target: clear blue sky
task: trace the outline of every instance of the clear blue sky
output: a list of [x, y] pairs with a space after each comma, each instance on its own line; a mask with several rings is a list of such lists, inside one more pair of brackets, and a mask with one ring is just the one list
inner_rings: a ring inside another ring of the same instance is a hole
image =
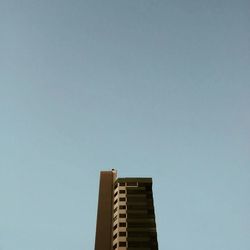
[[250, 26], [250, 2], [246, 0], [212, 0], [208, 1], [188, 0], [109, 0], [105, 1], [85, 0], [0, 0], [0, 238], [0, 250], [90, 250], [94, 248], [99, 172], [103, 169], [117, 168], [120, 176], [153, 176], [159, 247], [162, 250], [250, 250]]

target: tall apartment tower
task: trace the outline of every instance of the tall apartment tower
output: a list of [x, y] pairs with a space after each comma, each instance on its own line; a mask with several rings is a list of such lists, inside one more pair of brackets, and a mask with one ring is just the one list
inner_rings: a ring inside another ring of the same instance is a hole
[[157, 236], [156, 229], [154, 208], [153, 203], [152, 182], [152, 178], [117, 178], [117, 172], [114, 170], [110, 171], [102, 171], [100, 174], [100, 179], [99, 194], [95, 245], [95, 250], [158, 250]]

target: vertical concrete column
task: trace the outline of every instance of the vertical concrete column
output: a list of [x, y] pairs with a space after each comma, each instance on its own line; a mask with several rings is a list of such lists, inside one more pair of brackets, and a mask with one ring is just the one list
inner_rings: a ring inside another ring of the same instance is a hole
[[100, 175], [99, 194], [98, 205], [97, 218], [96, 231], [95, 246], [95, 250], [112, 250], [113, 224], [113, 184], [114, 180], [116, 177], [116, 171], [101, 171]]

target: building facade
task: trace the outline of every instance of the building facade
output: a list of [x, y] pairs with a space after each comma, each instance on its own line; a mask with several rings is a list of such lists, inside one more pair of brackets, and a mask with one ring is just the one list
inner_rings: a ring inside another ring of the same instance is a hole
[[97, 221], [96, 229], [95, 250], [158, 250], [156, 227], [153, 201], [152, 184], [152, 178], [117, 178], [117, 172], [113, 170], [111, 171], [102, 171], [100, 175], [99, 198], [98, 202]]

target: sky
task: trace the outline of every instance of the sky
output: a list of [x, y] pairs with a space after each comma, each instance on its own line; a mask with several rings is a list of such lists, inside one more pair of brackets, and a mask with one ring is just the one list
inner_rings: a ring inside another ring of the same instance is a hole
[[250, 244], [250, 73], [250, 2], [246, 0], [212, 0], [208, 1], [188, 0], [69, 0], [0, 0], [0, 250], [85, 250], [94, 249], [99, 177], [100, 170], [117, 169], [120, 177], [138, 176], [152, 177], [159, 248], [163, 250], [250, 250]]

